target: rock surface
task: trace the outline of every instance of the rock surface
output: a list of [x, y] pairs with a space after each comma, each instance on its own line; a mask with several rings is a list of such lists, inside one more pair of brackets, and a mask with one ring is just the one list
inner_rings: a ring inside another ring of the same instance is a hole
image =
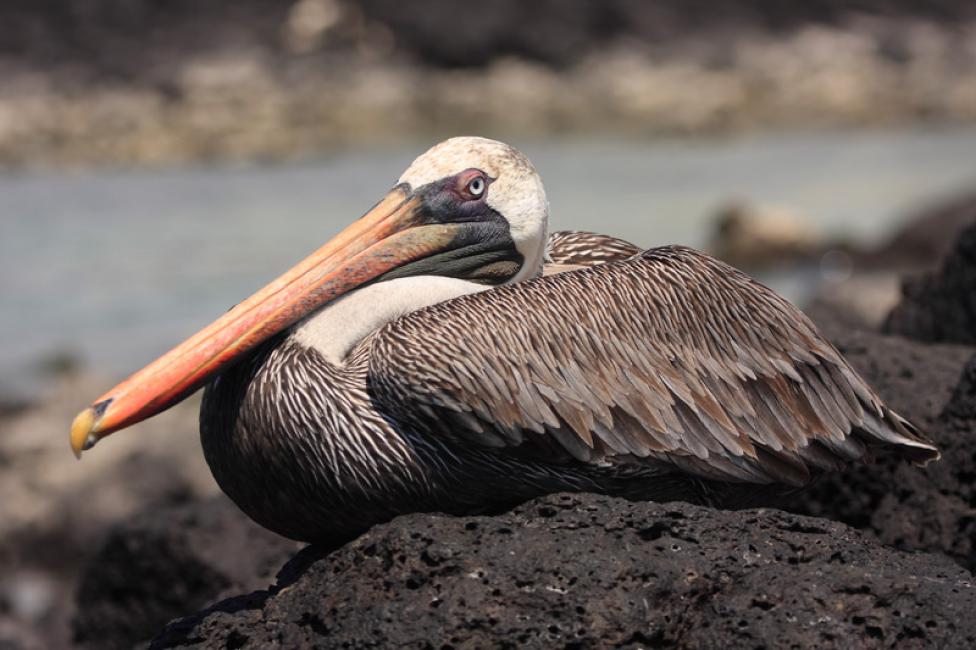
[[907, 280], [903, 286], [903, 298], [891, 313], [884, 325], [885, 331], [910, 337], [923, 341], [964, 343], [976, 346], [976, 222], [960, 234], [953, 249], [938, 272]]
[[633, 503], [592, 495], [558, 495], [536, 500], [498, 518], [457, 518], [411, 515], [379, 527], [331, 555], [307, 561], [274, 592], [226, 601], [199, 615], [171, 625], [151, 647], [249, 648], [322, 646], [335, 647], [638, 647], [851, 647], [972, 647], [976, 642], [976, 591], [970, 574], [942, 557], [899, 553], [877, 545], [845, 525], [773, 511], [724, 512], [682, 504]]
[[796, 494], [786, 506], [796, 511], [845, 522], [874, 535], [881, 542], [898, 548], [943, 553], [971, 570], [976, 569], [976, 493], [973, 486], [976, 466], [976, 348], [953, 345], [927, 345], [898, 338], [845, 330], [835, 332], [828, 322], [825, 328], [839, 349], [870, 382], [886, 402], [925, 431], [939, 444], [943, 458], [922, 470], [888, 456], [879, 456], [871, 466], [852, 467], [842, 473], [824, 476], [810, 488]]
[[78, 612], [74, 622], [75, 642], [93, 648], [129, 648], [152, 637], [169, 620], [212, 602], [222, 594], [246, 592], [269, 584], [280, 566], [300, 548], [299, 544], [282, 538], [254, 524], [223, 496], [196, 504], [146, 511], [112, 532], [82, 578], [78, 594]]
[[961, 232], [967, 227], [976, 224], [976, 195], [969, 193], [937, 204], [925, 207], [907, 218], [904, 226], [893, 234], [888, 241], [876, 249], [862, 254], [857, 261], [859, 269], [876, 269], [881, 268], [934, 270], [953, 249]]

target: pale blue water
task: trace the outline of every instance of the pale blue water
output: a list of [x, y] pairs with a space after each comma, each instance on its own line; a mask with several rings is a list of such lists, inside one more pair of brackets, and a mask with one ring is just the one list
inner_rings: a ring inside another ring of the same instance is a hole
[[[262, 167], [60, 173], [0, 174], [0, 389], [22, 383], [38, 358], [60, 349], [74, 350], [93, 368], [114, 376], [132, 371], [175, 344], [320, 245], [379, 198], [426, 144], [339, 154], [310, 163]], [[641, 141], [579, 140], [513, 142], [532, 158], [547, 184], [554, 228], [586, 228], [620, 235], [646, 245], [674, 242], [702, 246], [714, 208], [729, 198], [742, 197], [786, 206], [810, 217], [820, 231], [876, 242], [917, 206], [976, 185], [976, 127], [918, 131], [810, 132], [713, 139]]]

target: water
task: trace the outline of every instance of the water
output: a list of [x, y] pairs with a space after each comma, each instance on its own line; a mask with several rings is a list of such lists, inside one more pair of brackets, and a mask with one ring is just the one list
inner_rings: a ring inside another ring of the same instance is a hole
[[[306, 164], [254, 167], [0, 175], [0, 389], [23, 383], [36, 360], [59, 350], [73, 350], [97, 371], [116, 376], [134, 370], [202, 326], [317, 247], [376, 201], [424, 145], [402, 146], [337, 155]], [[819, 230], [868, 242], [882, 238], [917, 206], [972, 186], [976, 178], [976, 127], [918, 131], [811, 132], [714, 139], [642, 141], [578, 140], [517, 142], [542, 172], [551, 204], [553, 227], [591, 229], [620, 235], [641, 244], [676, 243], [702, 246], [715, 206], [733, 197], [784, 205], [810, 217]]]

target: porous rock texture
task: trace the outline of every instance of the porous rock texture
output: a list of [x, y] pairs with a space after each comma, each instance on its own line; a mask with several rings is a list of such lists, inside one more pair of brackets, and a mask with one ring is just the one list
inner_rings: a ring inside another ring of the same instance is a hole
[[939, 271], [906, 280], [902, 288], [903, 298], [890, 314], [884, 325], [884, 331], [930, 342], [950, 342], [976, 345], [976, 222], [960, 234], [952, 251]]
[[976, 642], [976, 593], [971, 574], [941, 556], [904, 554], [876, 544], [842, 524], [770, 510], [720, 511], [684, 504], [633, 503], [595, 495], [557, 495], [533, 501], [496, 518], [410, 515], [378, 527], [339, 550], [319, 558], [298, 557], [299, 568], [273, 592], [225, 601], [202, 613], [171, 625], [151, 646], [157, 648], [191, 646], [208, 648], [329, 647], [836, 647], [854, 642], [860, 647], [972, 647]]

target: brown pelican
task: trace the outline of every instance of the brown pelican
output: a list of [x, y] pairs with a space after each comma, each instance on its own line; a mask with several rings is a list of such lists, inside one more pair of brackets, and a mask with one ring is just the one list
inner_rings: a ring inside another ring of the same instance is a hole
[[205, 385], [200, 431], [206, 458], [220, 487], [254, 520], [286, 536], [309, 541], [348, 536], [402, 513], [418, 511], [474, 512], [557, 491], [593, 491], [647, 499], [708, 499], [711, 494], [745, 489], [748, 484], [802, 486], [815, 474], [866, 459], [872, 447], [886, 446], [921, 465], [940, 454], [911, 424], [890, 410], [798, 308], [740, 272], [695, 250], [673, 246], [641, 251], [627, 242], [585, 233], [563, 233], [546, 240], [548, 205], [540, 178], [526, 157], [506, 144], [479, 138], [454, 138], [417, 157], [387, 196], [328, 244], [200, 332], [104, 395], [74, 420], [70, 441], [77, 454], [115, 431], [158, 413]]

